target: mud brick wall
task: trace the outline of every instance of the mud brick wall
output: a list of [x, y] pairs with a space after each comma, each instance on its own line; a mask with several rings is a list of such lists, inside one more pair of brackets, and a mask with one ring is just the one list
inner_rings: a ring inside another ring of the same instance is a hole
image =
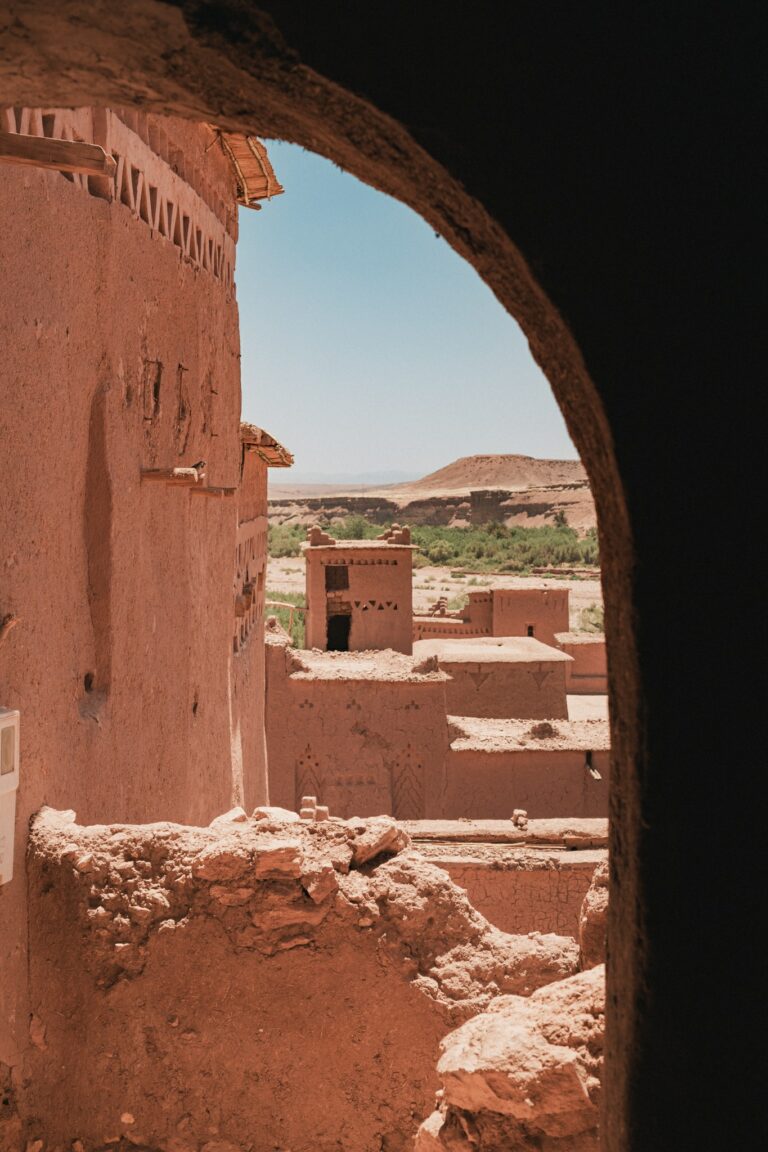
[[608, 855], [602, 851], [538, 853], [506, 850], [486, 857], [468, 855], [464, 857], [430, 852], [428, 858], [446, 870], [456, 884], [465, 889], [472, 904], [492, 923], [505, 932], [524, 934], [531, 931], [553, 932], [578, 938], [579, 913], [596, 865]]

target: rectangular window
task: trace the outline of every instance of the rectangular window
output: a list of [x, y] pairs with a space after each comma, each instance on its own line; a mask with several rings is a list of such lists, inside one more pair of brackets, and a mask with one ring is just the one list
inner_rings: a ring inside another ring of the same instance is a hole
[[326, 591], [332, 591], [345, 590], [349, 588], [349, 570], [347, 565], [328, 565], [325, 570], [325, 585]]

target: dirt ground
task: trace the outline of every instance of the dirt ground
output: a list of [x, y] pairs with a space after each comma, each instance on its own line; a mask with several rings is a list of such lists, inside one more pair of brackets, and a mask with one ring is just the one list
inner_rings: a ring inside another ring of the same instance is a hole
[[[568, 588], [570, 592], [570, 625], [572, 632], [581, 630], [581, 611], [593, 604], [602, 604], [602, 589], [599, 579], [549, 578], [484, 573], [473, 576], [451, 575], [451, 568], [429, 566], [413, 570], [413, 598], [414, 612], [424, 612], [439, 596], [446, 596], [450, 601], [466, 592], [486, 588]], [[300, 593], [305, 591], [305, 574], [303, 557], [268, 559], [267, 588], [270, 592]]]

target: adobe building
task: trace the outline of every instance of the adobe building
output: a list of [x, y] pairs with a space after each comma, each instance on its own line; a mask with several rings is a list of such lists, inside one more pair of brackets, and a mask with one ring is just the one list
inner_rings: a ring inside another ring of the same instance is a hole
[[234, 276], [237, 211], [281, 190], [259, 140], [178, 119], [110, 109], [7, 107], [0, 112], [3, 154], [19, 161], [0, 164], [0, 214], [4, 222], [3, 281], [8, 297], [0, 321], [3, 349], [0, 531], [4, 560], [0, 582], [0, 706], [20, 712], [21, 751], [14, 835], [3, 839], [2, 856], [13, 855], [13, 882], [0, 887], [0, 1055], [13, 1065], [28, 1046], [25, 853], [30, 816], [44, 803], [75, 811], [84, 823], [169, 820], [201, 824], [235, 804], [267, 801], [263, 719], [263, 572], [266, 549], [266, 468], [289, 458], [266, 434], [240, 429], [239, 331]]
[[[502, 652], [470, 642], [418, 642], [413, 656], [392, 652], [324, 652], [292, 649], [287, 634], [271, 619], [266, 629], [266, 720], [270, 803], [297, 811], [304, 796], [311, 795], [335, 817], [391, 815], [400, 820], [441, 819], [509, 819], [516, 809], [525, 809], [532, 818], [603, 818], [607, 815], [608, 761], [607, 720], [567, 721], [564, 672], [571, 658], [525, 637], [502, 642]], [[492, 718], [495, 711], [514, 711], [515, 719]]]
[[566, 667], [566, 691], [571, 695], [588, 694], [607, 694], [608, 684], [605, 638], [602, 633], [574, 632], [556, 633], [555, 643], [563, 651], [572, 657], [573, 662]]
[[568, 711], [565, 676], [565, 668], [573, 659], [564, 652], [529, 637], [478, 637], [470, 639], [422, 640], [413, 644], [413, 655], [420, 661], [434, 659], [450, 676], [446, 689], [448, 712], [453, 715], [499, 718], [567, 719]]
[[418, 819], [440, 813], [440, 796], [448, 736], [445, 689], [447, 676], [431, 662], [422, 667], [410, 656], [393, 651], [361, 652], [322, 652], [291, 649], [287, 635], [275, 626], [266, 628], [266, 718], [270, 803], [298, 811], [303, 795], [313, 795], [337, 817], [392, 815], [399, 819]]
[[446, 758], [441, 816], [446, 819], [494, 819], [522, 808], [530, 819], [606, 817], [608, 811], [609, 759], [610, 753], [607, 721], [601, 720], [533, 722], [517, 719], [480, 719], [466, 716], [449, 716], [450, 744]]
[[316, 526], [309, 530], [307, 543], [302, 545], [306, 566], [306, 648], [336, 651], [356, 651], [389, 649], [408, 654], [412, 651], [412, 551], [410, 530], [394, 525], [376, 540], [336, 540]]
[[266, 689], [264, 657], [264, 610], [268, 539], [268, 512], [267, 507], [268, 469], [292, 467], [294, 457], [266, 431], [248, 423], [240, 423], [241, 462], [237, 501], [237, 535], [234, 565], [234, 602], [231, 669], [232, 753], [233, 766], [242, 765], [252, 783], [248, 791], [266, 800], [268, 793], [266, 746], [264, 712]]
[[494, 589], [469, 592], [467, 606], [456, 612], [449, 612], [439, 601], [430, 613], [413, 616], [413, 640], [445, 637], [522, 636], [533, 637], [549, 645], [554, 645], [556, 633], [569, 630], [569, 589], [538, 589]]

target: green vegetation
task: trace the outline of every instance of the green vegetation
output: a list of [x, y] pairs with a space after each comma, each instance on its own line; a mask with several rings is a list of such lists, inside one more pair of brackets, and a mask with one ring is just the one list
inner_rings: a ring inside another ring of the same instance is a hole
[[[414, 555], [414, 568], [423, 567], [429, 564], [473, 571], [527, 573], [534, 567], [553, 566], [590, 566], [599, 564], [598, 540], [594, 529], [582, 538], [566, 524], [539, 527], [507, 526], [499, 523], [491, 523], [483, 526], [462, 528], [438, 526], [412, 526], [412, 537], [419, 550]], [[269, 525], [269, 552], [272, 557], [300, 555], [300, 545], [306, 538], [306, 527], [298, 525]], [[356, 515], [324, 525], [337, 539], [373, 539], [385, 529]]]
[[274, 558], [289, 557], [295, 557], [300, 555], [300, 544], [306, 540], [306, 527], [296, 524], [274, 525], [270, 524], [268, 530], [268, 548], [270, 557]]
[[447, 609], [450, 611], [460, 611], [465, 608], [469, 601], [469, 596], [465, 592], [449, 599], [447, 602]]
[[580, 618], [580, 630], [584, 632], [599, 633], [604, 632], [604, 610], [602, 605], [597, 603], [592, 603], [581, 611]]
[[[275, 615], [282, 626], [290, 634], [293, 647], [304, 648], [305, 632], [305, 620], [304, 613], [299, 611], [293, 612], [293, 621], [290, 625], [291, 609], [272, 607], [268, 605], [265, 610], [265, 616]], [[303, 608], [306, 603], [305, 593], [280, 592], [267, 589], [265, 600], [291, 604]]]

